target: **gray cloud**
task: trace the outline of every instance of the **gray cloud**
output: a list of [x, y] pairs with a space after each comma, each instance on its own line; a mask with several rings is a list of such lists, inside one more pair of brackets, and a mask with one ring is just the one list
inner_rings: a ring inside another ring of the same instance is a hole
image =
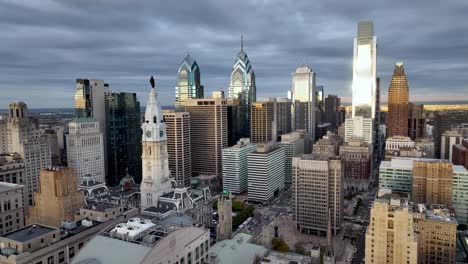
[[373, 20], [378, 41], [378, 73], [381, 78], [382, 99], [385, 100], [395, 61], [404, 61], [412, 96], [416, 100], [468, 100], [467, 56], [468, 52], [468, 27], [464, 21], [468, 12], [468, 2], [463, 0], [450, 1], [443, 4], [434, 0], [400, 1], [341, 1], [335, 0], [305, 1], [275, 0], [231, 1], [208, 0], [200, 1], [102, 0], [29, 0], [0, 0], [0, 108], [5, 108], [11, 100], [25, 100], [31, 108], [52, 107], [73, 107], [74, 83], [75, 78], [102, 78], [116, 91], [137, 92], [142, 103], [147, 102], [148, 76], [156, 74], [161, 101], [165, 106], [173, 103], [177, 67], [188, 51], [201, 67], [206, 96], [219, 87], [227, 90], [230, 71], [239, 47], [239, 34], [244, 33], [245, 47], [256, 73], [258, 97], [285, 96], [291, 84], [291, 73], [302, 63], [308, 63], [317, 74], [317, 83], [325, 85], [325, 92], [350, 98], [352, 47], [358, 20]]

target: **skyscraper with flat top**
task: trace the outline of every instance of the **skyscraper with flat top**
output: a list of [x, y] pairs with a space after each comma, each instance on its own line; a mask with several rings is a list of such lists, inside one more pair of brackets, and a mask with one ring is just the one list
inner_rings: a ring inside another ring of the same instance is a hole
[[409, 90], [407, 81], [402, 62], [396, 62], [393, 75], [390, 85], [388, 96], [388, 108], [387, 123], [388, 137], [401, 136], [408, 136], [409, 132], [408, 130], [409, 98]]
[[414, 203], [422, 203], [430, 205], [433, 204], [443, 204], [449, 206], [452, 204], [452, 193], [453, 171], [453, 164], [450, 162], [442, 160], [431, 160], [425, 161], [415, 160], [413, 164], [413, 179], [412, 198]]
[[250, 138], [250, 117], [251, 103], [256, 101], [256, 92], [255, 75], [249, 59], [243, 48], [243, 38], [241, 35], [241, 51], [237, 54], [231, 74], [230, 78], [229, 97], [239, 99], [239, 107], [241, 124], [240, 125], [240, 137]]
[[315, 91], [315, 77], [316, 75], [308, 65], [303, 64], [295, 70], [292, 76], [292, 126], [294, 131], [299, 129], [304, 130], [309, 133], [312, 140], [315, 140], [315, 128], [316, 124], [315, 115], [316, 96]]
[[175, 105], [176, 109], [183, 109], [184, 103], [187, 99], [194, 98], [204, 98], [204, 88], [201, 84], [200, 69], [196, 61], [188, 53], [181, 63], [178, 70], [178, 84], [175, 90], [176, 96], [175, 101]]
[[265, 143], [273, 140], [276, 141], [276, 124], [274, 107], [274, 103], [266, 101], [264, 102], [253, 102], [251, 108], [251, 143]]

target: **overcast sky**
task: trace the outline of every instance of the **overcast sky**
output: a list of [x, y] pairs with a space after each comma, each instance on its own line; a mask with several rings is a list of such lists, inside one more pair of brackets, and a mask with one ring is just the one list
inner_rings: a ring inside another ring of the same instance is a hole
[[257, 98], [285, 97], [291, 85], [291, 75], [300, 64], [307, 63], [317, 74], [317, 83], [325, 86], [325, 93], [337, 94], [348, 100], [351, 95], [353, 39], [356, 34], [358, 20], [373, 20], [378, 43], [378, 74], [381, 78], [382, 100], [386, 101], [388, 88], [395, 61], [403, 61], [410, 87], [410, 94], [413, 101], [446, 100], [468, 100], [468, 0], [364, 1], [322, 0], [271, 0], [232, 1], [222, 0], [163, 1], [155, 0], [0, 0], [0, 108], [6, 108], [9, 102], [15, 100], [25, 101], [31, 108], [58, 107], [73, 107], [75, 78], [92, 78], [103, 79], [116, 91], [136, 92], [141, 102], [146, 104], [150, 75], [156, 75], [158, 93], [163, 105], [173, 105], [178, 66], [189, 50], [200, 66], [206, 96], [219, 87], [227, 91], [230, 73], [236, 55], [240, 48], [240, 34], [244, 33], [244, 44], [257, 78]]

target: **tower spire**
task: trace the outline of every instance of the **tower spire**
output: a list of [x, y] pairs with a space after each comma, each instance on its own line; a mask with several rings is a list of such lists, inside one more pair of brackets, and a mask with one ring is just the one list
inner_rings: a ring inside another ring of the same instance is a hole
[[243, 34], [241, 34], [241, 51], [243, 51]]

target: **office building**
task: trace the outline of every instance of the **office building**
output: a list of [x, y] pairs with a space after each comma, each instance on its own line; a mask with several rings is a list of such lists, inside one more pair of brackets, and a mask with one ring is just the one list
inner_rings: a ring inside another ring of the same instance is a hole
[[368, 143], [364, 142], [361, 138], [352, 138], [339, 148], [339, 155], [343, 161], [344, 175], [344, 186], [345, 190], [356, 191], [365, 191], [367, 190], [372, 179], [371, 174], [371, 161], [372, 163], [371, 149]]
[[249, 138], [250, 136], [250, 117], [251, 103], [256, 101], [256, 90], [255, 75], [249, 59], [243, 47], [243, 38], [241, 35], [241, 51], [237, 54], [230, 77], [229, 98], [234, 98], [239, 99], [239, 112], [240, 114], [239, 119], [241, 120], [240, 129], [240, 137]]
[[455, 211], [457, 220], [459, 224], [468, 224], [468, 171], [464, 166], [454, 165], [453, 168], [452, 191], [452, 206]]
[[403, 192], [410, 193], [412, 192], [413, 166], [413, 161], [416, 159], [408, 158], [402, 158], [394, 157], [389, 161], [381, 161], [379, 169], [379, 189], [388, 189], [392, 190], [396, 192]]
[[184, 104], [187, 99], [194, 98], [204, 98], [204, 88], [201, 84], [200, 68], [195, 60], [188, 53], [181, 63], [178, 70], [178, 84], [175, 89], [175, 94], [176, 96], [175, 101], [175, 105], [176, 109], [184, 110]]
[[266, 143], [270, 141], [276, 141], [276, 124], [274, 107], [274, 103], [266, 101], [267, 102], [252, 102], [251, 107], [251, 127], [250, 138], [253, 143]]
[[44, 129], [44, 134], [48, 139], [51, 151], [51, 160], [52, 166], [59, 166], [61, 163], [61, 154], [58, 141], [58, 135], [56, 130], [52, 129]]
[[292, 158], [297, 157], [304, 154], [304, 140], [299, 132], [292, 132], [287, 134], [281, 135], [281, 141], [276, 143], [277, 146], [285, 150], [285, 182], [291, 183], [292, 179]]
[[292, 163], [293, 170], [292, 183], [292, 207], [296, 228], [302, 232], [324, 234], [327, 232], [327, 217], [331, 209], [331, 218], [332, 228], [336, 235], [341, 226], [343, 219], [343, 188], [342, 184], [343, 176], [343, 165], [342, 160], [338, 157], [331, 157], [328, 155], [311, 154], [293, 158]]
[[454, 145], [453, 144], [452, 151], [452, 161], [454, 165], [460, 165], [466, 167], [464, 168], [468, 168], [468, 139], [463, 139], [460, 144]]
[[425, 137], [425, 132], [426, 120], [424, 114], [424, 105], [420, 104], [409, 103], [408, 125], [408, 136], [413, 140], [417, 140], [417, 139]]
[[40, 188], [35, 194], [35, 205], [30, 208], [30, 213], [27, 219], [27, 224], [36, 224], [36, 223], [49, 226], [59, 227], [61, 225], [62, 221], [69, 220], [73, 221], [76, 213], [78, 212], [80, 207], [84, 205], [85, 201], [83, 192], [78, 189], [78, 182], [77, 177], [72, 169], [66, 168], [54, 168], [41, 170], [40, 181]]
[[405, 137], [409, 135], [408, 123], [409, 115], [409, 90], [407, 81], [402, 62], [397, 62], [395, 65], [393, 76], [390, 84], [388, 96], [387, 132], [388, 137], [400, 136]]
[[416, 148], [424, 153], [425, 153], [427, 158], [434, 158], [435, 156], [435, 145], [433, 140], [429, 138], [419, 138], [415, 140]]
[[291, 113], [291, 109], [292, 103], [290, 99], [284, 98], [271, 98], [270, 97], [269, 102], [274, 102], [274, 107], [276, 124], [276, 128], [277, 130], [276, 134], [278, 137], [284, 134], [290, 133], [292, 131], [291, 124], [291, 118], [292, 114]]
[[453, 130], [449, 130], [442, 134], [441, 139], [441, 159], [445, 159], [451, 161], [452, 161], [452, 154], [453, 146], [456, 145], [461, 144], [462, 141], [464, 137], [464, 135], [457, 130], [455, 129], [451, 129]]
[[422, 243], [418, 243], [413, 224], [413, 213], [411, 207], [408, 203], [408, 196], [401, 196], [397, 193], [392, 193], [390, 189], [389, 191], [380, 191], [374, 202], [370, 211], [370, 222], [365, 235], [365, 255], [366, 263], [403, 263], [418, 264], [418, 247]]
[[365, 118], [361, 116], [357, 116], [352, 118], [347, 118], [345, 121], [345, 142], [348, 142], [352, 138], [358, 137], [363, 138], [365, 142], [369, 144], [373, 144], [376, 136], [373, 130], [373, 119], [369, 118]]
[[25, 183], [21, 183], [26, 186], [27, 198], [27, 204], [32, 205], [34, 200], [34, 192], [38, 190], [38, 181], [40, 170], [51, 166], [51, 151], [48, 137], [44, 135], [44, 131], [39, 130], [33, 119], [29, 116], [27, 106], [24, 102], [12, 102], [9, 106], [9, 115], [7, 121], [0, 124], [0, 128], [2, 139], [0, 139], [1, 147], [3, 153], [18, 153], [23, 160], [25, 173], [24, 174]]
[[292, 130], [304, 130], [309, 133], [312, 140], [315, 140], [315, 127], [317, 122], [315, 118], [315, 106], [316, 102], [315, 91], [316, 85], [315, 83], [316, 75], [308, 65], [302, 63], [296, 70], [292, 77]]
[[325, 109], [324, 117], [325, 115], [324, 121], [331, 124], [332, 128], [337, 128], [341, 125], [342, 121], [340, 117], [341, 103], [341, 98], [336, 95], [328, 95], [325, 99], [324, 107]]
[[68, 167], [73, 169], [77, 177], [77, 182], [82, 182], [84, 175], [91, 175], [97, 182], [105, 182], [105, 174], [104, 147], [103, 136], [99, 128], [99, 122], [92, 118], [76, 118], [69, 123], [69, 133], [66, 137], [67, 143], [67, 153]]
[[[9, 183], [25, 185], [26, 182], [25, 167], [24, 161], [18, 153], [4, 153], [0, 155], [0, 182], [5, 182]], [[27, 195], [27, 189], [24, 190], [25, 195]], [[27, 205], [27, 201], [23, 201], [26, 203]]]
[[313, 153], [316, 154], [323, 154], [333, 156], [338, 156], [339, 154], [339, 149], [342, 144], [342, 139], [337, 135], [333, 133], [329, 132], [320, 139], [313, 145]]
[[169, 193], [172, 189], [170, 181], [170, 176], [167, 145], [166, 124], [164, 121], [161, 107], [158, 100], [153, 77], [151, 77], [150, 82], [152, 86], [146, 108], [145, 112], [144, 121], [141, 127], [142, 131], [142, 171], [144, 176], [141, 183], [141, 206], [142, 210], [151, 207], [157, 207], [159, 197], [166, 193]]
[[374, 27], [373, 22], [370, 21], [358, 22], [358, 29], [357, 36], [354, 40], [353, 78], [352, 87], [352, 117], [361, 116], [365, 118], [370, 118], [375, 119], [377, 116], [377, 77], [376, 73], [377, 61], [377, 40], [374, 34]]
[[[457, 127], [457, 125], [464, 123], [468, 123], [468, 116], [465, 111], [434, 111], [434, 122], [433, 133], [435, 148], [435, 158], [441, 158], [441, 142], [442, 134], [449, 130], [452, 130]], [[464, 128], [460, 128], [455, 130], [468, 137], [468, 129]]]
[[385, 142], [385, 149], [391, 151], [400, 150], [398, 149], [405, 148], [413, 148], [416, 146], [415, 142], [408, 137], [406, 136], [396, 136], [392, 137], [388, 137], [386, 141]]
[[232, 235], [232, 201], [230, 193], [228, 191], [224, 190], [225, 194], [223, 193], [218, 199], [218, 207], [219, 223], [217, 229], [217, 241], [225, 240], [226, 239], [230, 239]]
[[456, 251], [456, 242], [457, 226], [458, 224], [456, 220], [447, 208], [439, 205], [434, 205], [427, 208], [422, 205], [418, 205], [419, 212], [421, 220], [419, 222], [419, 235], [418, 248], [418, 263], [438, 264], [455, 263]]
[[241, 117], [240, 108], [240, 103], [239, 99], [233, 98], [228, 98], [226, 99], [227, 109], [227, 115], [228, 145], [229, 147], [235, 145], [241, 137], [240, 138], [241, 132], [241, 124], [240, 115]]
[[107, 149], [107, 166], [106, 183], [110, 186], [115, 186], [128, 174], [132, 176], [137, 182], [141, 182], [142, 177], [141, 164], [141, 117], [140, 103], [137, 99], [135, 93], [117, 92], [112, 92], [106, 96], [106, 134], [107, 140], [104, 145]]
[[453, 169], [452, 163], [442, 160], [415, 160], [413, 164], [412, 199], [414, 203], [421, 203], [430, 205], [433, 204], [442, 204], [450, 206], [452, 201], [452, 191]]
[[3, 208], [0, 208], [0, 234], [14, 231], [19, 229], [23, 227], [25, 223], [24, 215], [25, 211], [24, 204], [24, 194], [25, 186], [17, 184], [4, 182], [0, 182], [0, 204]]
[[191, 150], [190, 127], [190, 114], [187, 112], [180, 112], [166, 111], [162, 113], [166, 124], [167, 142], [167, 149], [169, 157], [169, 169], [171, 172], [171, 176], [179, 185], [188, 187], [192, 176], [191, 161]]
[[248, 200], [254, 202], [267, 203], [273, 199], [284, 188], [285, 176], [285, 151], [283, 148], [275, 147], [272, 142], [264, 143], [257, 144], [257, 150], [248, 154]]
[[237, 144], [231, 147], [222, 150], [222, 159], [223, 181], [222, 179], [223, 186], [223, 190], [225, 190], [235, 194], [240, 194], [247, 191], [248, 183], [248, 164], [247, 157], [249, 153], [256, 151], [256, 145], [251, 143], [249, 139], [244, 138], [239, 140]]
[[220, 98], [206, 98], [204, 99], [191, 99], [187, 100], [185, 110], [190, 113], [191, 123], [190, 131], [192, 166], [192, 175], [216, 175], [221, 178], [222, 172], [222, 149], [226, 148], [228, 144], [228, 136], [227, 113], [226, 99]]

